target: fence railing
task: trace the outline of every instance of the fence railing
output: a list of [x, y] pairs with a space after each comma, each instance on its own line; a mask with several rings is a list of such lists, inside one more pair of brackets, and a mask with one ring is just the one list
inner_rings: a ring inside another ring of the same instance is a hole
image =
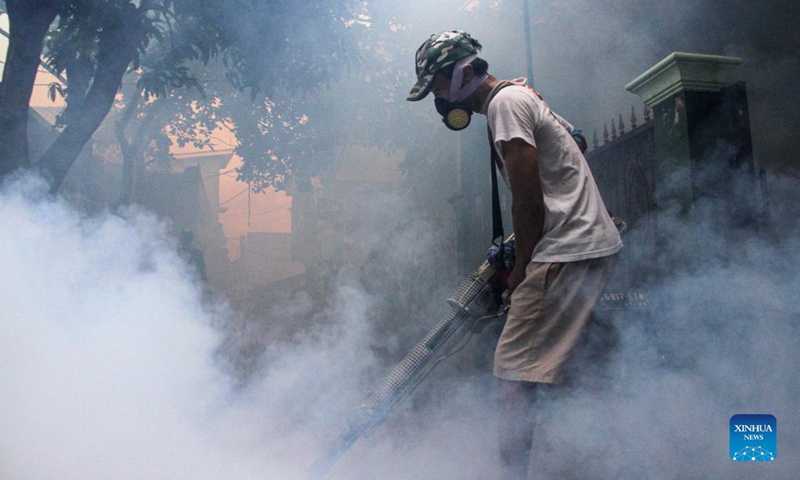
[[[652, 251], [656, 240], [656, 225], [653, 215], [647, 215], [655, 209], [655, 159], [654, 124], [649, 110], [645, 106], [643, 123], [639, 126], [635, 110], [631, 109], [630, 128], [627, 132], [621, 113], [615, 122], [612, 118], [610, 131], [606, 124], [603, 130], [603, 144], [600, 146], [595, 131], [592, 142], [593, 147], [586, 155], [587, 161], [607, 207], [614, 215], [620, 217], [628, 224], [629, 232], [625, 239], [625, 256], [627, 265], [641, 265], [640, 261], [645, 261]], [[622, 274], [630, 281], [634, 281], [639, 272], [628, 271]], [[630, 268], [623, 265], [619, 267], [626, 271]]]

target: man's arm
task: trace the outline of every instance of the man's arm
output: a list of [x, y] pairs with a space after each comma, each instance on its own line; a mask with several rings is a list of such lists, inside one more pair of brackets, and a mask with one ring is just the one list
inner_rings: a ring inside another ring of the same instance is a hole
[[509, 276], [508, 283], [509, 290], [513, 291], [525, 278], [525, 269], [530, 261], [534, 248], [541, 236], [543, 228], [545, 211], [538, 166], [538, 152], [536, 148], [519, 138], [514, 138], [501, 144], [512, 197], [512, 220], [516, 242], [516, 259], [514, 268]]

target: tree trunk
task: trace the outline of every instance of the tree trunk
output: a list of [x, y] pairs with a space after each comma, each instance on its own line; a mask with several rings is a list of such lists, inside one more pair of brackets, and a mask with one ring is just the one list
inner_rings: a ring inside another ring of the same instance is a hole
[[30, 163], [28, 147], [27, 128], [30, 100], [46, 34], [58, 13], [57, 2], [50, 0], [5, 0], [10, 23], [9, 42], [0, 90], [0, 168], [0, 179], [20, 167], [28, 167]]
[[94, 66], [91, 60], [85, 55], [78, 53], [75, 57], [66, 63], [66, 74], [69, 80], [69, 83], [66, 90], [66, 107], [60, 115], [59, 121], [62, 126], [68, 125], [70, 121], [82, 107], [94, 75]]
[[108, 114], [112, 106], [127, 69], [137, 55], [137, 49], [141, 42], [140, 33], [136, 28], [137, 22], [131, 18], [124, 18], [122, 13], [106, 22], [100, 35], [95, 77], [82, 105], [56, 140], [44, 154], [39, 162], [38, 167], [50, 186], [51, 193], [57, 192], [68, 172], [83, 148]]
[[131, 141], [127, 140], [124, 132], [138, 106], [138, 99], [142, 92], [138, 91], [136, 95], [127, 106], [120, 122], [116, 123], [115, 130], [116, 136], [120, 147], [123, 159], [123, 169], [121, 194], [118, 203], [120, 205], [126, 205], [131, 202], [135, 182], [140, 177], [139, 171], [143, 169], [142, 153], [150, 143], [150, 133], [153, 121], [153, 114], [146, 114], [139, 123]]

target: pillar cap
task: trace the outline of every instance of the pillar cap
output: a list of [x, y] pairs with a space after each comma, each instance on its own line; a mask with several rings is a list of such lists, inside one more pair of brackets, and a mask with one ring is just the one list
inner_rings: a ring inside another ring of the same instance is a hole
[[626, 85], [627, 90], [639, 96], [650, 109], [677, 93], [685, 91], [716, 92], [735, 82], [735, 71], [742, 62], [741, 58], [714, 55], [709, 55], [674, 52], [631, 82]]

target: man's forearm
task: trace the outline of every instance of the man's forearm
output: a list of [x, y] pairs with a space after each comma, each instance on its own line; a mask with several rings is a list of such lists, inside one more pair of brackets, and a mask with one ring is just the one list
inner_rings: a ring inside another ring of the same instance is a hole
[[543, 195], [538, 168], [538, 150], [521, 139], [513, 139], [503, 144], [506, 155], [506, 165], [512, 197], [512, 218], [516, 242], [516, 260], [521, 276], [531, 259], [533, 251], [541, 236], [543, 229], [545, 212]]
[[542, 233], [544, 220], [544, 207], [542, 203], [533, 198], [529, 195], [522, 195], [521, 198], [513, 197], [512, 212], [512, 221], [514, 229], [516, 245], [515, 261], [523, 268], [530, 262], [534, 249], [540, 238]]

